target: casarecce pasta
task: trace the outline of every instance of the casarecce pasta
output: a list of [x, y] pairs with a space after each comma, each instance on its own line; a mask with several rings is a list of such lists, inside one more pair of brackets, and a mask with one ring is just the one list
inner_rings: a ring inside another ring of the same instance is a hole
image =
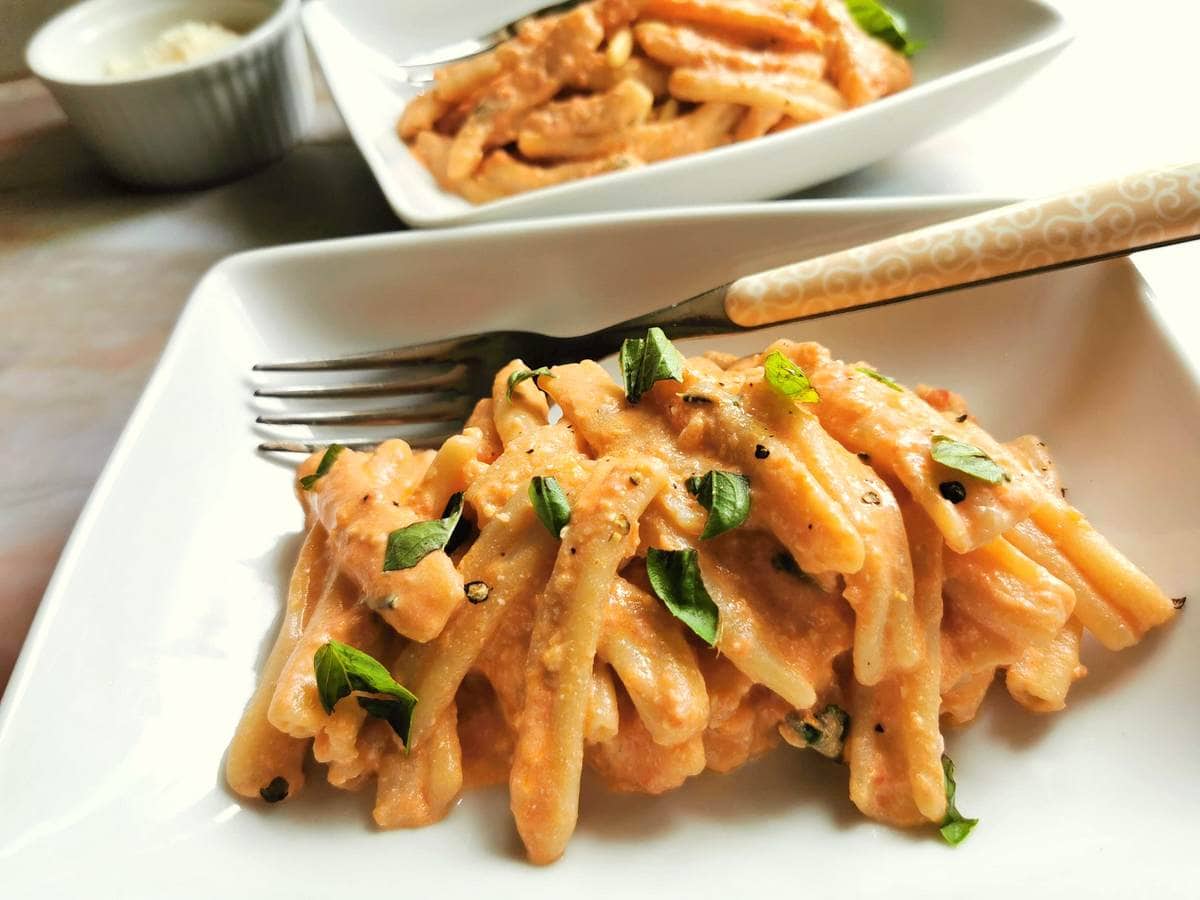
[[[476, 203], [545, 186], [697, 152], [820, 120], [909, 87], [913, 77], [905, 53], [912, 50], [897, 17], [871, 0], [816, 0], [591, 0], [566, 13], [523, 21], [515, 38], [489, 52], [438, 69], [434, 86], [408, 103], [396, 129], [441, 186]], [[858, 18], [865, 5], [875, 17]]]
[[999, 672], [1012, 699], [1036, 713], [1062, 710], [1072, 683], [1086, 674], [1079, 653], [1085, 631], [1109, 649], [1125, 648], [1174, 615], [1172, 601], [1067, 503], [1045, 444], [1032, 436], [1001, 444], [982, 428], [956, 393], [902, 386], [863, 363], [843, 363], [818, 344], [782, 341], [743, 359], [715, 353], [686, 360], [654, 329], [622, 352], [624, 387], [593, 361], [532, 371], [519, 359], [504, 367], [462, 431], [434, 452], [390, 440], [368, 454], [333, 447], [301, 464], [296, 479], [308, 530], [290, 586], [281, 631], [228, 753], [227, 780], [239, 795], [276, 802], [300, 792], [309, 748], [333, 785], [352, 791], [376, 783], [375, 821], [382, 827], [419, 826], [443, 818], [464, 787], [507, 781], [515, 824], [533, 862], [548, 863], [563, 854], [578, 819], [581, 776], [588, 767], [615, 790], [659, 794], [708, 769], [727, 773], [784, 741], [848, 764], [851, 799], [865, 815], [896, 826], [935, 825], [954, 844], [975, 824], [957, 813], [941, 728], [970, 722]]

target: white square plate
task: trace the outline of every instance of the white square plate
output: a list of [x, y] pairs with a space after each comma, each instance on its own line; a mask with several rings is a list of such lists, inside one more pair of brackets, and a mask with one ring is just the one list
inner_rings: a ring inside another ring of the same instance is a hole
[[[514, 224], [283, 247], [235, 256], [216, 266], [200, 283], [64, 554], [0, 710], [0, 896], [7, 898], [412, 896], [457, 898], [732, 897], [802, 893], [925, 898], [942, 894], [975, 898], [1183, 895], [1199, 880], [1200, 718], [1192, 691], [1200, 679], [1195, 610], [1134, 649], [1116, 656], [1088, 647], [1089, 676], [1073, 690], [1068, 711], [1044, 719], [1022, 711], [997, 688], [975, 726], [947, 737], [959, 770], [960, 806], [983, 822], [965, 845], [951, 850], [933, 832], [905, 833], [863, 820], [848, 801], [844, 768], [785, 748], [731, 776], [703, 775], [661, 799], [615, 795], [587, 782], [578, 831], [563, 861], [542, 870], [522, 861], [502, 788], [470, 793], [444, 822], [427, 829], [382, 833], [369, 824], [369, 798], [314, 787], [283, 807], [242, 806], [224, 787], [220, 771], [226, 746], [272, 639], [302, 525], [286, 464], [256, 454], [249, 367], [255, 361], [363, 350], [479, 328], [532, 327], [565, 334], [645, 311], [733, 276], [979, 208], [981, 202], [813, 202]], [[902, 378], [958, 388], [998, 437], [1037, 431], [1057, 450], [1073, 502], [1173, 595], [1196, 591], [1196, 547], [1200, 545], [1200, 407], [1196, 371], [1162, 327], [1136, 269], [1121, 261], [706, 343], [735, 351], [760, 347], [776, 333], [813, 338]]]
[[927, 42], [914, 61], [916, 83], [911, 89], [833, 118], [753, 141], [514, 196], [477, 206], [441, 190], [395, 132], [396, 120], [416, 90], [387, 76], [387, 60], [407, 57], [468, 35], [483, 34], [546, 2], [531, 0], [500, 4], [485, 0], [409, 0], [403, 3], [372, 0], [310, 0], [303, 13], [306, 32], [348, 128], [398, 217], [418, 228], [499, 219], [666, 206], [751, 201], [780, 196], [847, 173], [888, 156], [984, 108], [1027, 78], [1066, 44], [1070, 32], [1059, 14], [1040, 0], [898, 0], [893, 4], [908, 17], [912, 33]]

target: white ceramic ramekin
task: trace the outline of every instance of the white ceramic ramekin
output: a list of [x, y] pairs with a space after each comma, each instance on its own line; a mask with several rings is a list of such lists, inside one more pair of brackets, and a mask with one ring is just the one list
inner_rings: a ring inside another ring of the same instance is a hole
[[[313, 116], [312, 78], [298, 17], [299, 0], [87, 0], [52, 18], [31, 40], [26, 51], [28, 66], [52, 92], [83, 139], [113, 174], [132, 184], [156, 188], [197, 186], [233, 177], [279, 157], [302, 137]], [[214, 54], [191, 63], [139, 75], [108, 77], [104, 67], [113, 57], [134, 54], [168, 28], [188, 20], [220, 23], [242, 35], [239, 40]]]

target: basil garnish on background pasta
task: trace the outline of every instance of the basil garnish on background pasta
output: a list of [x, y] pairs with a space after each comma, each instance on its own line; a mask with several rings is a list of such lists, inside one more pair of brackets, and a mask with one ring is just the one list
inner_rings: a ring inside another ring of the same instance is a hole
[[535, 476], [531, 480], [529, 488], [529, 499], [538, 518], [556, 540], [561, 537], [562, 529], [569, 525], [571, 512], [568, 500], [556, 479], [552, 477]]
[[938, 434], [931, 438], [931, 456], [938, 463], [989, 483], [996, 484], [1005, 479], [1006, 475], [1002, 468], [983, 451], [975, 446], [959, 441], [947, 436]]
[[906, 56], [912, 56], [922, 47], [924, 43], [911, 40], [908, 35], [907, 24], [903, 16], [894, 10], [874, 0], [847, 0], [847, 8], [855, 20], [863, 30], [872, 36], [878, 38]]
[[646, 562], [647, 571], [653, 591], [666, 606], [671, 613], [711, 647], [716, 644], [719, 622], [719, 611], [704, 586], [695, 549], [669, 551], [648, 547]]
[[403, 570], [414, 567], [426, 556], [435, 551], [444, 549], [449, 553], [455, 544], [463, 507], [463, 496], [460, 491], [452, 496], [441, 519], [415, 523], [389, 533], [385, 554], [383, 571]]
[[357, 702], [370, 715], [388, 722], [407, 747], [410, 733], [412, 711], [418, 701], [417, 697], [393, 679], [387, 668], [363, 651], [331, 639], [316, 651], [314, 658], [318, 695], [325, 712], [331, 715], [338, 701], [355, 691], [386, 695], [385, 697], [358, 697]]
[[772, 351], [764, 361], [764, 375], [767, 382], [776, 392], [791, 399], [806, 403], [817, 403], [821, 398], [802, 369], [778, 351]]
[[954, 777], [954, 763], [947, 755], [943, 754], [942, 763], [944, 774], [946, 801], [946, 814], [939, 828], [940, 834], [947, 843], [956, 846], [964, 840], [978, 823], [978, 819], [966, 818], [961, 815], [955, 806], [956, 784]]
[[630, 404], [636, 404], [644, 393], [660, 380], [682, 381], [683, 357], [668, 339], [661, 328], [653, 327], [648, 330], [645, 339], [635, 338], [625, 339], [620, 350], [619, 361], [627, 397]]
[[868, 367], [857, 367], [856, 371], [866, 375], [871, 378], [884, 384], [890, 388], [898, 392], [903, 392], [903, 387], [891, 378]]
[[327, 474], [338, 457], [346, 448], [342, 445], [334, 443], [327, 448], [321, 459], [315, 472], [300, 479], [300, 485], [305, 490], [311, 490], [317, 480]]
[[747, 519], [751, 505], [750, 482], [745, 476], [735, 473], [713, 470], [702, 476], [689, 478], [686, 483], [687, 490], [696, 497], [698, 503], [710, 512], [701, 539], [707, 540], [740, 526]]
[[555, 377], [548, 367], [543, 366], [536, 369], [524, 369], [515, 371], [508, 376], [506, 388], [506, 399], [511, 401], [513, 392], [515, 387], [522, 382], [529, 379], [535, 379], [536, 386], [536, 379], [542, 377]]

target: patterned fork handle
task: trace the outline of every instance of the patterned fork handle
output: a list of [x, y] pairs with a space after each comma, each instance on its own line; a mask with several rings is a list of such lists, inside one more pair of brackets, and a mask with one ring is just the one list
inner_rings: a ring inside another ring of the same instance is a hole
[[757, 326], [960, 285], [1200, 235], [1200, 167], [1200, 163], [1134, 174], [1050, 198], [1026, 201], [739, 279], [729, 286], [725, 300], [726, 314], [740, 326]]

